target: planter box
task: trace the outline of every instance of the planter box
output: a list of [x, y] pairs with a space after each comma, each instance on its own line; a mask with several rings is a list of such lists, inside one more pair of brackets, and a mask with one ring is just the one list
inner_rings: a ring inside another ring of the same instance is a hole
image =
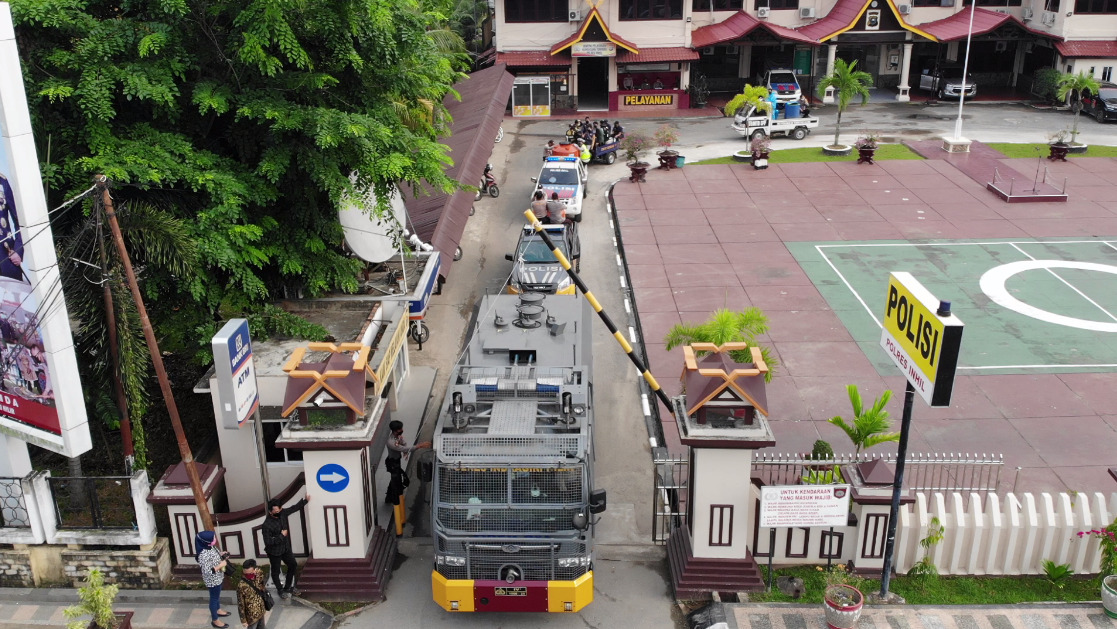
[[844, 146], [841, 148], [837, 148], [823, 147], [824, 155], [829, 156], [845, 156], [849, 155], [852, 151], [852, 146]]

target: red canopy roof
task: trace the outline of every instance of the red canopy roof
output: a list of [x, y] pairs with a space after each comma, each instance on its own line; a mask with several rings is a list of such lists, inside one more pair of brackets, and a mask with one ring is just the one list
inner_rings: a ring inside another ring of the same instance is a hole
[[[819, 42], [823, 42], [836, 36], [852, 28], [860, 19], [866, 9], [873, 0], [838, 0], [834, 6], [825, 17], [817, 21], [797, 29], [801, 33]], [[908, 24], [899, 12], [892, 0], [886, 0], [887, 5], [901, 26], [905, 29], [921, 35], [928, 36], [922, 24], [918, 27]]]
[[695, 30], [692, 34], [692, 48], [697, 49], [729, 41], [733, 41], [743, 37], [753, 30], [759, 27], [767, 30], [777, 37], [782, 39], [818, 45], [818, 41], [795, 30], [761, 21], [745, 12], [740, 11], [722, 22], [705, 26]]
[[633, 43], [611, 32], [597, 8], [593, 6], [581, 24], [574, 34], [554, 45], [549, 51], [553, 55], [568, 48], [575, 43], [582, 41], [591, 23], [596, 21], [604, 33], [606, 38], [621, 48], [634, 53], [639, 52], [638, 47]]
[[684, 47], [666, 47], [664, 48], [646, 48], [637, 53], [625, 51], [617, 54], [615, 63], [643, 63], [694, 61], [700, 59], [700, 54], [695, 50]]
[[496, 53], [496, 63], [504, 63], [509, 67], [532, 67], [536, 66], [557, 67], [567, 67], [571, 65], [571, 57], [553, 55], [546, 51], [507, 51]]
[[[939, 41], [952, 41], [965, 39], [969, 31], [970, 17], [970, 11], [964, 10], [946, 18], [921, 24], [919, 28], [932, 35]], [[974, 8], [972, 34], [981, 35], [990, 32], [1007, 22], [1012, 22], [1022, 29], [1034, 34], [1058, 40], [1063, 39], [1045, 32], [1032, 29], [1014, 16], [982, 8]]]
[[1091, 58], [1095, 57], [1100, 58], [1117, 57], [1117, 41], [1077, 40], [1056, 42], [1055, 46], [1060, 55], [1066, 58]]

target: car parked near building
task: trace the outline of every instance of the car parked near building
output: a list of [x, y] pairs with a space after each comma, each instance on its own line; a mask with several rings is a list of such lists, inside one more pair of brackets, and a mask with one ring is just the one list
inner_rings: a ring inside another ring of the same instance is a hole
[[1110, 120], [1117, 119], [1117, 84], [1106, 82], [1099, 82], [1100, 88], [1098, 94], [1094, 94], [1088, 91], [1083, 93], [1082, 100], [1083, 109], [1081, 113], [1094, 117], [1100, 124]]
[[960, 98], [963, 92], [966, 98], [974, 98], [977, 93], [977, 86], [971, 74], [963, 81], [962, 76], [962, 68], [951, 65], [933, 64], [922, 70], [919, 81], [919, 89], [930, 91], [939, 99], [952, 98]]
[[778, 103], [799, 102], [802, 96], [801, 89], [796, 77], [794, 70], [788, 69], [771, 69], [765, 75], [762, 84], [770, 90], [775, 90]]

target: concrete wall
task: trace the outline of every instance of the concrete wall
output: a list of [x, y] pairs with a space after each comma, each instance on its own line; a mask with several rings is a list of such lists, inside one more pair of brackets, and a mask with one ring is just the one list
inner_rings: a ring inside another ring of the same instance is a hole
[[[695, 491], [693, 497], [693, 520], [691, 524], [693, 539], [692, 549], [696, 557], [711, 558], [744, 558], [747, 546], [752, 542], [748, 535], [752, 518], [750, 514], [753, 502], [749, 500], [751, 465], [750, 451], [744, 450], [715, 449], [694, 448], [693, 453], [693, 475]], [[732, 546], [710, 546], [710, 537], [711, 518], [711, 505], [733, 505]]]

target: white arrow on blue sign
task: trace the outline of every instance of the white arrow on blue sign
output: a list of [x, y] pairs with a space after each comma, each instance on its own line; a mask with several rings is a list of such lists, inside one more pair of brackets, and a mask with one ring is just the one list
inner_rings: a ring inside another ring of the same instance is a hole
[[341, 465], [332, 463], [323, 466], [319, 469], [316, 475], [316, 481], [320, 488], [328, 492], [334, 493], [342, 491], [348, 486], [350, 478], [347, 470]]

